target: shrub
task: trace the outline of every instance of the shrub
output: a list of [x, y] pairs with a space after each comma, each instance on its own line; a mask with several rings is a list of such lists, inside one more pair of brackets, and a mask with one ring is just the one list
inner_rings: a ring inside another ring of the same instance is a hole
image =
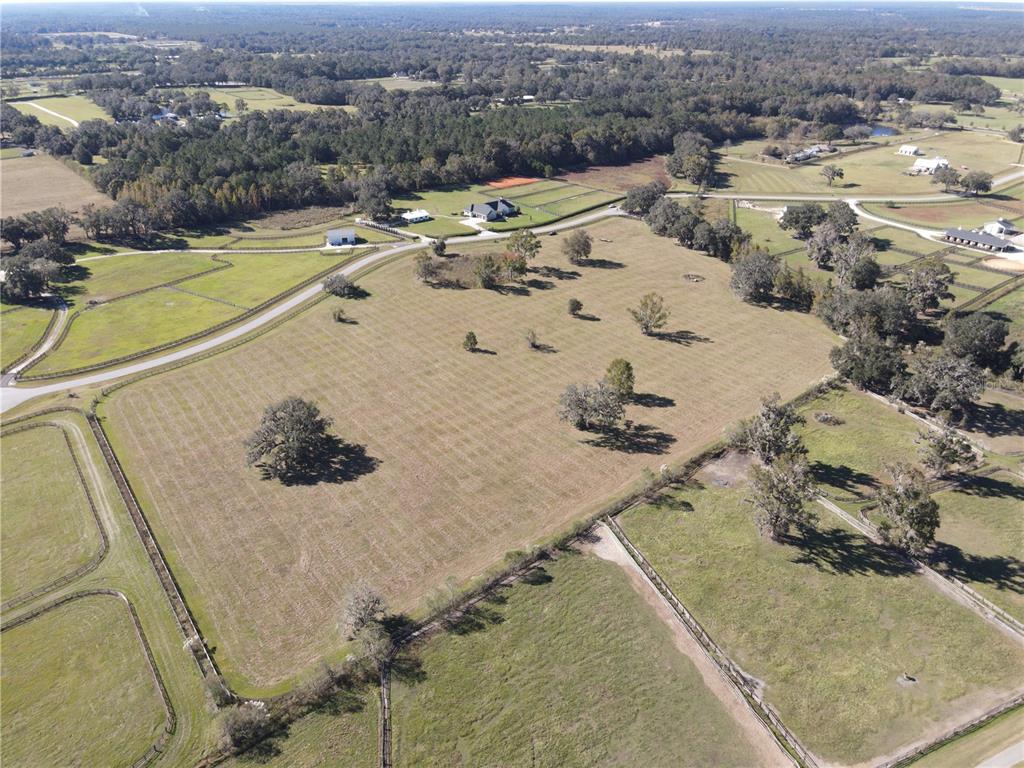
[[468, 331], [465, 336], [462, 345], [464, 350], [472, 352], [477, 350], [478, 346], [478, 341], [474, 331]]
[[227, 710], [222, 720], [222, 745], [225, 749], [240, 752], [254, 745], [266, 736], [270, 724], [270, 720], [264, 704], [260, 703], [246, 703], [234, 706]]
[[581, 312], [583, 308], [583, 304], [580, 300], [575, 298], [571, 298], [568, 302], [568, 310], [569, 314], [573, 316], [577, 316]]
[[339, 307], [333, 310], [332, 315], [334, 322], [339, 323], [344, 323], [348, 321], [348, 319], [345, 310]]

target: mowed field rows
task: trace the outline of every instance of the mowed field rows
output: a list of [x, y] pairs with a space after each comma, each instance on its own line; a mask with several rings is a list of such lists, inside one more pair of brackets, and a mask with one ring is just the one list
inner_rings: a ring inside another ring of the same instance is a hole
[[[379, 585], [398, 610], [414, 610], [449, 576], [464, 580], [595, 509], [631, 484], [641, 470], [686, 455], [719, 438], [726, 425], [754, 411], [761, 395], [776, 390], [790, 398], [830, 370], [826, 355], [836, 340], [814, 317], [744, 305], [728, 289], [729, 266], [651, 235], [641, 222], [616, 220], [592, 227], [595, 266], [572, 267], [559, 252], [562, 236], [547, 238], [534, 266], [557, 267], [547, 278], [536, 272], [519, 293], [432, 288], [416, 282], [411, 258], [389, 263], [359, 281], [371, 296], [358, 301], [328, 300], [259, 339], [206, 361], [141, 381], [118, 392], [102, 408], [117, 449], [194, 610], [232, 680], [265, 687], [277, 684], [341, 645], [337, 621], [346, 588], [360, 579]], [[245, 466], [243, 442], [257, 424], [264, 406], [291, 394], [313, 399], [334, 420], [337, 435], [364, 447], [368, 458], [336, 482], [286, 487]], [[628, 357], [636, 368], [640, 404], [629, 406], [632, 432], [605, 436], [577, 431], [556, 420], [557, 399], [568, 383], [598, 380], [613, 357]], [[652, 289], [662, 293], [673, 312], [665, 338], [642, 337], [626, 310]], [[570, 296], [581, 299], [590, 319], [569, 317], [565, 307]], [[460, 342], [473, 329], [487, 352], [465, 353]], [[531, 327], [550, 352], [529, 350], [523, 335]], [[336, 324], [329, 316], [341, 304], [356, 323]], [[704, 283], [684, 282], [684, 273], [702, 273]]]

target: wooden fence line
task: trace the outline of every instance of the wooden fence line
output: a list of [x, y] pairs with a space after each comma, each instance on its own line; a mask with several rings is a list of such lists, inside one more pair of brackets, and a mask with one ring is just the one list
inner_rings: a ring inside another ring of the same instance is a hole
[[[28, 359], [38, 351], [49, 337], [60, 316], [60, 308], [51, 311], [51, 315], [44, 331], [38, 339], [32, 344], [28, 350], [0, 370], [0, 374], [5, 374], [12, 369], [18, 366]], [[13, 309], [22, 309], [28, 307], [16, 307]]]

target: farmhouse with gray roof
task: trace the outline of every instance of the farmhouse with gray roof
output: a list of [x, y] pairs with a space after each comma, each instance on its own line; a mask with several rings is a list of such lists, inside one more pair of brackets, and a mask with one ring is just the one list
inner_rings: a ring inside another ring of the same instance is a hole
[[515, 205], [503, 198], [499, 198], [495, 200], [475, 203], [468, 206], [463, 212], [466, 217], [471, 218], [480, 219], [484, 221], [493, 221], [517, 214], [518, 210]]

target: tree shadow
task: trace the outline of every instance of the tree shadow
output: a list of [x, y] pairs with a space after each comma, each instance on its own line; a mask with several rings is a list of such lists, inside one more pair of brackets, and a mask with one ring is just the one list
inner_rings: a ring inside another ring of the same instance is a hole
[[479, 346], [469, 351], [474, 354], [489, 356], [495, 356], [498, 354], [496, 351], [481, 347]]
[[447, 629], [452, 633], [458, 635], [466, 635], [481, 631], [504, 622], [504, 616], [483, 600], [466, 608], [446, 622]]
[[373, 294], [361, 286], [353, 284], [351, 284], [343, 298], [355, 300], [362, 300], [370, 297]]
[[651, 393], [635, 393], [632, 397], [633, 403], [642, 407], [653, 408], [661, 408], [674, 407], [677, 402], [672, 398]]
[[554, 579], [546, 569], [542, 567], [536, 567], [531, 569], [520, 579], [521, 583], [531, 586], [542, 586], [551, 583]]
[[667, 332], [656, 332], [651, 335], [657, 339], [685, 346], [690, 346], [695, 343], [711, 343], [711, 338], [686, 330], [678, 330]]
[[878, 484], [877, 479], [868, 474], [844, 465], [836, 466], [816, 460], [811, 463], [810, 468], [816, 483], [826, 485], [856, 494], [862, 493], [865, 488], [876, 488]]
[[957, 492], [985, 498], [1002, 498], [1020, 500], [1024, 500], [1024, 487], [996, 477], [986, 476], [973, 476], [956, 488]]
[[548, 280], [530, 279], [525, 284], [528, 288], [538, 290], [549, 290], [555, 287], [554, 283]]
[[287, 740], [290, 736], [290, 728], [287, 724], [252, 746], [238, 756], [238, 760], [243, 763], [266, 764], [283, 754], [280, 743]]
[[676, 441], [675, 437], [650, 425], [642, 424], [630, 424], [628, 421], [624, 427], [613, 427], [606, 429], [594, 437], [584, 440], [585, 444], [629, 454], [648, 454], [657, 455], [666, 453]]
[[990, 585], [1002, 591], [1024, 594], [1024, 562], [1013, 557], [1003, 556], [983, 556], [966, 553], [957, 546], [944, 542], [936, 541], [930, 557], [930, 564], [938, 571], [944, 575], [953, 577], [965, 582], [972, 582]]
[[797, 564], [810, 565], [820, 571], [842, 575], [863, 575], [906, 576], [917, 572], [913, 563], [900, 555], [897, 551], [875, 543], [863, 536], [838, 528], [821, 529], [808, 525], [797, 534], [785, 534], [780, 541], [800, 549], [800, 554], [791, 561]]
[[506, 284], [497, 284], [490, 289], [502, 295], [528, 296], [530, 295], [530, 291], [528, 287], [524, 285]]
[[413, 685], [423, 682], [427, 677], [420, 658], [416, 653], [413, 645], [409, 644], [402, 647], [391, 660], [390, 667], [392, 678], [407, 684]]
[[1024, 434], [1024, 410], [1009, 409], [1000, 403], [985, 404], [981, 403], [971, 403], [966, 410], [966, 429], [973, 432], [979, 432], [991, 437], [1018, 435]]
[[559, 352], [556, 348], [551, 345], [538, 341], [531, 346], [531, 350], [547, 354], [553, 354]]
[[442, 278], [428, 281], [424, 281], [426, 285], [432, 288], [437, 289], [466, 290], [467, 286], [457, 279], [447, 278]]
[[319, 453], [313, 457], [308, 466], [294, 468], [277, 476], [272, 469], [264, 464], [259, 464], [264, 479], [272, 479], [276, 476], [285, 486], [312, 485], [323, 483], [341, 483], [348, 482], [375, 471], [380, 464], [380, 460], [367, 454], [365, 446], [346, 442], [333, 435], [328, 435]]
[[559, 280], [573, 280], [577, 279], [581, 276], [580, 272], [573, 270], [565, 270], [558, 267], [545, 265], [532, 270], [541, 276], [547, 278], [553, 278]]
[[591, 322], [598, 322], [602, 319], [595, 315], [588, 313], [577, 313], [573, 315], [576, 319]]
[[626, 266], [624, 263], [617, 261], [601, 258], [589, 258], [582, 262], [581, 261], [581, 266], [599, 269], [620, 269]]

